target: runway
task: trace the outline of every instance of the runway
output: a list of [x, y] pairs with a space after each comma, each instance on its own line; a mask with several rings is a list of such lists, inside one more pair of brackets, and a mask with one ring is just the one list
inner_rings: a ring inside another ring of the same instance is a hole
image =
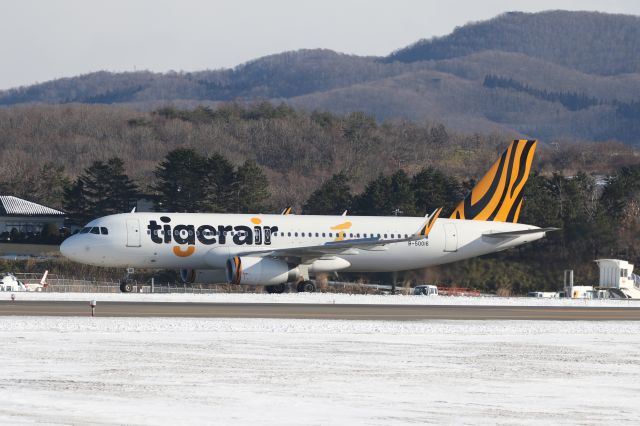
[[[100, 317], [190, 317], [213, 318], [264, 318], [311, 319], [386, 320], [557, 320], [640, 321], [640, 307], [577, 307], [505, 306], [399, 305], [325, 304], [263, 303], [220, 303], [98, 302], [94, 315]], [[69, 301], [0, 301], [0, 316], [91, 316], [91, 310], [87, 302]]]

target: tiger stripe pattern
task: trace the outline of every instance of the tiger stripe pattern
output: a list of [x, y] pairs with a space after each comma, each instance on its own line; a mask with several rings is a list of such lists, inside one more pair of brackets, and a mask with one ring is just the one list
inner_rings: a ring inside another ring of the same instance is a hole
[[514, 140], [500, 158], [483, 177], [461, 203], [457, 207], [451, 216], [452, 219], [482, 220], [486, 221], [517, 222], [521, 211], [523, 196], [523, 187], [528, 179], [537, 143], [535, 140]]

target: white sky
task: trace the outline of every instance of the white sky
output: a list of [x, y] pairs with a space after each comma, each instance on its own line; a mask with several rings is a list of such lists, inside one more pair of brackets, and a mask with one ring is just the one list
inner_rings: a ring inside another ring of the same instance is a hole
[[485, 20], [505, 11], [537, 11], [553, 9], [589, 10], [640, 15], [640, 1], [634, 0], [511, 0], [463, 0], [446, 2], [442, 0], [328, 0], [316, 1], [290, 0], [184, 0], [178, 1], [156, 0], [0, 0], [0, 90], [100, 70], [123, 71], [148, 69], [154, 71], [182, 70], [189, 71], [230, 67], [264, 55], [303, 48], [324, 48], [361, 55], [385, 55], [420, 39], [449, 33], [456, 27], [471, 21]]

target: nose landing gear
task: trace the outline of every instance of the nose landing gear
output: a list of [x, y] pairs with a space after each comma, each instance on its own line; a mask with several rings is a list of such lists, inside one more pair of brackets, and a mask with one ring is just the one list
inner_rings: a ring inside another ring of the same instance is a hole
[[120, 281], [120, 291], [124, 293], [129, 293], [133, 291], [134, 286], [135, 282], [131, 276], [134, 272], [134, 268], [127, 268], [127, 271], [125, 275]]

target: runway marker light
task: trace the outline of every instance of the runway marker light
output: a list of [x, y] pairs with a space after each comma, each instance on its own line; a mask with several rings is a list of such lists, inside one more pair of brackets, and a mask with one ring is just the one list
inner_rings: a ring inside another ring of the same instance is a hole
[[91, 300], [90, 302], [91, 312], [91, 316], [93, 317], [95, 316], [95, 312], [96, 304], [97, 304], [96, 300]]

